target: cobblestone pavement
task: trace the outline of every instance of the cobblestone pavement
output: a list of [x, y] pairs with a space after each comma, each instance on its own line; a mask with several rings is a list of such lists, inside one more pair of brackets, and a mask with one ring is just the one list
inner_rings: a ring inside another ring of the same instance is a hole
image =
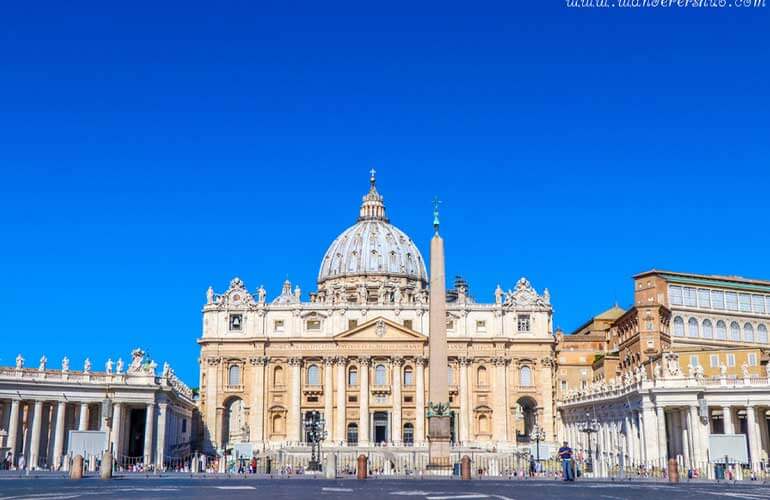
[[16, 475], [0, 475], [0, 500], [51, 500], [113, 498], [171, 498], [175, 497], [217, 499], [263, 498], [278, 499], [343, 499], [360, 500], [385, 499], [470, 500], [474, 499], [531, 500], [552, 498], [585, 500], [652, 499], [702, 499], [715, 498], [757, 500], [770, 498], [770, 484], [754, 483], [681, 483], [674, 485], [652, 482], [619, 482], [583, 481], [575, 483], [534, 480], [516, 481], [488, 480], [464, 482], [454, 479], [405, 480], [393, 479], [370, 479], [366, 481], [314, 479], [310, 477], [286, 479], [244, 478], [230, 478], [206, 476], [172, 475], [157, 477], [121, 476], [109, 481], [87, 478], [77, 482], [64, 479], [59, 475], [37, 474], [20, 478]]

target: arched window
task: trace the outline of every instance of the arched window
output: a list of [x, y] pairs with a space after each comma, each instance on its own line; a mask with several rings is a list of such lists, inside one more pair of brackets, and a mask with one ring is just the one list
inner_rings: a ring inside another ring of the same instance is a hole
[[717, 322], [716, 329], [716, 338], [720, 340], [725, 340], [726, 338], [726, 325], [724, 321], [720, 320]]
[[347, 431], [347, 441], [348, 445], [352, 446], [356, 446], [358, 443], [358, 427], [356, 423], [348, 424]]
[[699, 336], [698, 327], [698, 321], [694, 318], [690, 318], [688, 321], [688, 336], [691, 337], [697, 337]]
[[480, 415], [478, 419], [478, 421], [479, 433], [484, 434], [490, 433], [489, 432], [489, 420], [487, 416], [485, 415]]
[[356, 367], [351, 367], [348, 372], [348, 385], [354, 386], [358, 385], [358, 372]]
[[732, 340], [739, 341], [741, 340], [740, 331], [740, 327], [738, 323], [736, 322], [731, 322], [730, 327], [730, 339]]
[[713, 338], [713, 327], [712, 323], [709, 319], [705, 319], [707, 320], [704, 320], [702, 325], [703, 335], [704, 338]]
[[228, 385], [233, 386], [240, 385], [241, 377], [241, 370], [239, 365], [230, 365], [228, 372]]
[[768, 331], [767, 327], [763, 324], [758, 325], [758, 342], [763, 343], [768, 343]]
[[403, 376], [403, 382], [405, 386], [409, 386], [414, 385], [414, 373], [412, 367], [408, 366], [407, 365], [404, 369]]
[[275, 414], [272, 419], [272, 432], [278, 434], [282, 434], [284, 431], [283, 418], [280, 414]]
[[284, 383], [283, 367], [278, 366], [274, 369], [273, 376], [273, 385], [276, 386], [282, 386]]
[[484, 366], [480, 366], [477, 371], [477, 385], [481, 386], [485, 386], [488, 385], [488, 377], [487, 370]]
[[524, 386], [532, 386], [532, 376], [531, 369], [526, 366], [520, 368], [519, 375], [519, 385]]
[[387, 385], [387, 371], [384, 365], [378, 364], [375, 368], [375, 385]]
[[307, 383], [310, 385], [320, 385], [320, 369], [317, 365], [313, 364], [308, 367], [307, 374]]
[[404, 444], [408, 446], [413, 444], [414, 440], [414, 428], [413, 424], [409, 423], [405, 423], [403, 427], [403, 432], [402, 439]]
[[750, 323], [746, 323], [743, 330], [744, 336], [744, 341], [749, 342], [754, 342], [754, 331], [753, 327]]
[[682, 318], [678, 316], [674, 318], [674, 336], [684, 337], [684, 322]]

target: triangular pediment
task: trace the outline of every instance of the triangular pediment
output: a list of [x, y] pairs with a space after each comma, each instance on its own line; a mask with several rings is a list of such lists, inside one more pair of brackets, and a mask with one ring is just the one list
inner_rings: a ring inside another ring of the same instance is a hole
[[426, 342], [428, 337], [392, 321], [381, 317], [376, 317], [368, 321], [351, 329], [334, 336], [335, 341], [400, 342], [409, 341]]

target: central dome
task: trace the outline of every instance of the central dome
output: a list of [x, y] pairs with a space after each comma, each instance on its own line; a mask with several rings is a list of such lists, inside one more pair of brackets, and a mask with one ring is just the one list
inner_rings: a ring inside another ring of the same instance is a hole
[[402, 231], [390, 223], [385, 214], [383, 198], [376, 190], [374, 172], [372, 170], [370, 191], [363, 198], [358, 222], [341, 233], [328, 248], [322, 260], [318, 277], [319, 286], [326, 280], [356, 276], [390, 276], [427, 283], [427, 272], [423, 258], [413, 241]]

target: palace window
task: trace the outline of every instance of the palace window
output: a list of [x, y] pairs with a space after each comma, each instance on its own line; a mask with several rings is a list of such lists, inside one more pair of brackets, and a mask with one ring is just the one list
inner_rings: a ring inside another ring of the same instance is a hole
[[670, 285], [669, 288], [670, 303], [673, 305], [683, 305], [682, 287], [678, 286]]
[[691, 337], [697, 337], [699, 336], [698, 327], [698, 321], [694, 318], [690, 318], [688, 321], [688, 336]]
[[408, 446], [412, 445], [414, 441], [414, 428], [413, 424], [409, 423], [405, 423], [403, 427], [403, 431], [402, 438], [403, 443]]
[[476, 331], [480, 333], [482, 333], [486, 332], [486, 321], [482, 320], [477, 320], [476, 323]]
[[710, 367], [713, 368], [718, 368], [719, 366], [719, 356], [716, 354], [711, 354], [710, 357]]
[[530, 315], [519, 315], [517, 318], [517, 328], [518, 332], [530, 332]]
[[720, 291], [716, 291], [712, 290], [711, 293], [711, 301], [713, 309], [719, 309], [721, 310], [725, 308], [725, 302], [724, 293]]
[[705, 338], [709, 338], [709, 339], [713, 337], [713, 329], [712, 322], [708, 319], [707, 319], [703, 321], [702, 330], [703, 328], [703, 337]]
[[406, 319], [408, 320], [404, 320], [403, 323], [404, 327], [408, 329], [413, 329], [413, 321], [410, 319]]
[[357, 368], [353, 367], [351, 367], [348, 372], [348, 385], [354, 386], [358, 385], [358, 373]]
[[274, 327], [273, 329], [275, 333], [283, 333], [285, 330], [285, 324], [284, 320], [275, 320], [274, 323]]
[[744, 341], [749, 342], [754, 342], [754, 331], [753, 327], [750, 323], [746, 323], [743, 330], [744, 336]]
[[738, 323], [733, 321], [730, 325], [730, 339], [736, 341], [740, 341], [741, 339], [740, 331], [740, 327]]
[[408, 366], [407, 365], [404, 369], [403, 374], [403, 383], [405, 386], [409, 386], [414, 385], [414, 373], [412, 367]]
[[488, 375], [487, 370], [484, 366], [480, 366], [477, 371], [477, 385], [480, 386], [487, 386], [488, 384]]
[[241, 381], [241, 370], [239, 365], [230, 365], [228, 373], [228, 385], [233, 386], [240, 385]]
[[711, 308], [710, 301], [710, 293], [708, 289], [698, 289], [697, 293], [698, 297], [698, 303], [699, 307], [704, 308]]
[[674, 336], [684, 337], [684, 322], [682, 318], [678, 316], [674, 318], [673, 326], [674, 334]]
[[453, 368], [451, 365], [446, 368], [448, 368], [447, 377], [447, 383], [450, 385], [452, 385], [454, 380], [454, 373]]
[[697, 307], [696, 292], [696, 288], [686, 287], [683, 290], [684, 305], [690, 307]]
[[746, 294], [740, 294], [739, 297], [740, 307], [740, 311], [745, 312], [751, 312], [751, 302], [750, 295]]
[[765, 313], [764, 301], [764, 297], [759, 295], [751, 295], [752, 312], [761, 314]]
[[758, 325], [758, 342], [763, 343], [768, 343], [768, 331], [767, 327], [763, 324]]
[[727, 310], [738, 311], [738, 298], [736, 293], [732, 292], [725, 292], [725, 304]]
[[478, 421], [479, 433], [480, 433], [484, 434], [489, 433], [489, 420], [487, 416], [485, 415], [480, 415], [478, 419]]
[[561, 390], [562, 394], [565, 394], [567, 392], [568, 388], [568, 384], [567, 380], [561, 380], [560, 383]]
[[734, 353], [728, 353], [727, 356], [727, 366], [730, 367], [734, 367], [735, 365], [735, 357]]
[[532, 386], [532, 376], [531, 369], [526, 366], [520, 368], [519, 373], [519, 385], [527, 387]]
[[306, 327], [307, 331], [320, 331], [321, 327], [321, 321], [317, 319], [313, 319], [311, 320], [307, 320], [306, 323]]
[[756, 353], [748, 353], [747, 358], [747, 364], [750, 366], [756, 366], [757, 364], [757, 360]]
[[348, 424], [347, 431], [347, 441], [348, 445], [352, 446], [356, 446], [358, 443], [358, 427], [356, 423]]
[[283, 367], [278, 366], [274, 369], [273, 374], [273, 385], [276, 386], [282, 386], [284, 383]]
[[716, 338], [719, 340], [725, 340], [726, 338], [726, 325], [724, 321], [720, 320], [717, 322], [716, 331]]
[[308, 385], [320, 385], [320, 369], [318, 365], [313, 364], [308, 367], [307, 372], [307, 381]]
[[229, 329], [233, 331], [240, 331], [242, 328], [243, 318], [241, 314], [231, 314], [229, 317]]
[[690, 358], [690, 365], [694, 366], [692, 367], [697, 367], [699, 364], [699, 359], [698, 355], [691, 355]]
[[375, 385], [387, 385], [387, 372], [385, 366], [379, 363], [375, 368]]
[[348, 322], [348, 328], [349, 330], [354, 328], [358, 326], [358, 320], [354, 319], [349, 319]]

